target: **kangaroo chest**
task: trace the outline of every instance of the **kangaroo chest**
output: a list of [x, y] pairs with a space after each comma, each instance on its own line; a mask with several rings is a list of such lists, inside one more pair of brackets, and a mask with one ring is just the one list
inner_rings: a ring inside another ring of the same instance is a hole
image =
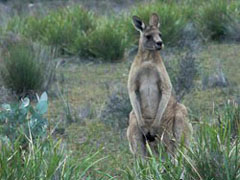
[[139, 97], [142, 115], [145, 121], [150, 121], [154, 120], [156, 115], [161, 97], [160, 83], [160, 79], [159, 74], [157, 68], [150, 66], [145, 66], [147, 67], [143, 67], [140, 72], [138, 77], [139, 83], [138, 95]]

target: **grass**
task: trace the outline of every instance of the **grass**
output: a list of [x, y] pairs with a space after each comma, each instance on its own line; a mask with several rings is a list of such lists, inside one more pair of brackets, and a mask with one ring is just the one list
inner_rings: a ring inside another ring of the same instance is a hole
[[155, 12], [159, 15], [160, 19], [160, 30], [162, 33], [163, 40], [166, 45], [173, 46], [177, 46], [177, 45], [181, 39], [182, 35], [183, 28], [184, 28], [187, 22], [187, 12], [184, 5], [180, 9], [178, 5], [174, 3], [170, 4], [162, 2], [158, 2], [156, 3], [152, 3], [140, 4], [132, 9], [128, 15], [129, 18], [127, 24], [125, 25], [126, 30], [125, 30], [128, 34], [128, 38], [133, 38], [134, 43], [137, 40], [136, 35], [138, 36], [139, 34], [133, 27], [132, 22], [131, 24], [132, 19], [130, 18], [134, 15], [138, 16], [143, 20], [145, 24], [149, 24], [149, 18], [153, 12]]
[[[216, 1], [212, 0], [210, 2], [205, 5], [202, 5], [199, 11], [198, 18], [197, 22], [200, 29], [200, 30], [205, 38], [209, 37], [213, 40], [222, 40], [228, 38], [229, 32], [229, 28], [233, 22], [235, 18], [239, 18], [239, 11], [238, 6], [235, 2], [229, 3], [227, 1], [223, 0], [219, 0], [217, 4]], [[236, 28], [237, 24], [236, 26], [232, 28]]]
[[90, 168], [103, 159], [94, 160], [98, 152], [93, 154], [89, 154], [85, 157], [82, 156], [80, 163], [72, 158], [70, 154], [65, 152], [61, 146], [61, 141], [55, 142], [50, 139], [48, 139], [42, 142], [38, 141], [34, 143], [30, 142], [28, 147], [22, 150], [17, 140], [13, 145], [7, 144], [2, 144], [1, 148], [0, 159], [0, 178], [3, 179], [52, 179], [73, 179], [92, 178], [88, 173]]
[[[220, 112], [222, 116], [221, 118], [223, 124], [214, 124], [214, 119], [209, 119], [203, 120], [203, 122], [196, 125], [195, 130], [195, 137], [192, 144], [191, 149], [188, 149], [185, 154], [179, 147], [179, 154], [176, 158], [178, 163], [174, 165], [165, 154], [165, 161], [162, 161], [161, 158], [164, 154], [161, 150], [160, 153], [161, 157], [157, 157], [151, 156], [145, 163], [141, 159], [137, 159], [132, 169], [131, 167], [126, 171], [126, 175], [125, 179], [155, 179], [159, 180], [166, 179], [180, 179], [184, 167], [185, 169], [185, 179], [226, 179], [230, 180], [239, 179], [240, 175], [240, 171], [239, 162], [240, 158], [239, 153], [239, 129], [238, 134], [234, 140], [232, 137], [232, 133], [234, 129], [231, 129], [232, 120], [235, 119], [228, 113], [229, 109], [237, 112], [238, 123], [240, 123], [239, 118], [239, 107], [233, 104], [227, 104]], [[164, 174], [163, 169], [166, 169]]]
[[0, 67], [1, 69], [1, 77], [3, 81], [5, 86], [9, 88], [16, 93], [21, 96], [25, 96], [27, 94], [32, 94], [35, 92], [46, 90], [50, 87], [54, 74], [55, 69], [54, 58], [54, 49], [30, 42], [17, 36], [13, 36], [9, 35], [4, 39], [2, 44], [3, 50], [2, 54], [3, 62]]
[[[100, 115], [112, 93], [118, 91], [120, 86], [126, 88], [128, 73], [131, 62], [127, 60], [119, 63], [85, 62], [76, 57], [63, 59], [65, 63], [57, 69], [56, 80], [63, 97], [67, 99], [67, 106], [63, 108], [63, 102], [53, 85], [49, 100], [49, 110], [47, 116], [49, 123], [48, 131], [53, 133], [54, 140], [36, 141], [23, 151], [17, 141], [9, 146], [1, 143], [0, 160], [0, 178], [5, 179], [31, 179], [37, 177], [44, 179], [128, 179], [178, 179], [184, 166], [187, 173], [186, 179], [239, 179], [239, 136], [237, 132], [239, 123], [239, 108], [225, 103], [230, 99], [239, 100], [239, 83], [240, 79], [238, 67], [239, 53], [239, 44], [204, 43], [201, 51], [196, 54], [196, 59], [200, 62], [199, 73], [194, 80], [194, 88], [180, 100], [188, 107], [191, 121], [194, 127], [194, 140], [187, 154], [179, 154], [178, 159], [179, 164], [173, 164], [167, 157], [165, 162], [160, 161], [158, 157], [152, 157], [146, 162], [134, 158], [130, 153], [126, 136], [126, 127], [118, 131], [110, 124], [105, 123], [100, 120]], [[201, 1], [193, 5], [196, 1], [192, 0], [190, 5], [183, 4], [181, 8], [176, 4], [168, 2], [157, 2], [158, 6], [146, 4], [137, 6], [141, 11], [135, 8], [131, 9], [128, 16], [121, 15], [117, 18], [113, 17], [97, 17], [90, 12], [90, 16], [94, 19], [93, 26], [82, 31], [80, 24], [73, 27], [79, 27], [73, 30], [66, 17], [71, 18], [76, 14], [80, 13], [79, 18], [84, 17], [89, 24], [89, 14], [85, 17], [80, 12], [65, 8], [59, 11], [55, 11], [41, 18], [37, 21], [35, 17], [27, 17], [25, 21], [21, 19], [16, 19], [10, 22], [8, 30], [25, 35], [44, 44], [50, 44], [61, 49], [63, 54], [84, 56], [105, 59], [110, 62], [120, 59], [126, 59], [122, 55], [130, 44], [137, 40], [136, 36], [130, 36], [123, 32], [133, 33], [134, 30], [129, 19], [131, 13], [139, 13], [147, 22], [150, 7], [161, 13], [163, 32], [175, 35], [163, 41], [175, 45], [181, 38], [181, 30], [191, 18], [194, 8], [209, 5], [209, 2]], [[221, 88], [210, 88], [203, 90], [202, 85], [203, 75], [213, 75], [220, 63], [223, 70], [230, 83], [228, 87]], [[177, 53], [172, 48], [163, 59], [171, 72], [171, 78], [175, 77], [178, 71], [176, 62], [185, 51]], [[111, 58], [105, 55], [107, 48], [112, 50]], [[22, 31], [25, 25], [29, 25], [29, 34]], [[106, 43], [104, 47], [99, 50], [98, 43]], [[67, 115], [71, 116], [71, 122], [67, 123]], [[164, 166], [167, 173], [161, 173]], [[116, 48], [122, 49], [120, 55]], [[53, 142], [60, 138], [62, 142]], [[184, 9], [192, 5], [192, 9]], [[104, 26], [110, 26], [112, 31]], [[77, 32], [78, 36], [71, 36]], [[165, 12], [170, 12], [168, 17]], [[110, 46], [112, 41], [115, 46]], [[48, 23], [49, 19], [53, 26]], [[162, 151], [161, 155], [166, 156]], [[176, 23], [179, 19], [180, 24]], [[166, 34], [165, 38], [170, 37]]]
[[51, 12], [46, 16], [39, 18], [35, 16], [29, 16], [22, 19], [18, 17], [13, 18], [9, 23], [7, 27], [7, 31], [11, 31], [22, 34], [27, 37], [35, 41], [39, 41], [47, 45], [55, 46], [59, 49], [62, 54], [79, 55], [82, 57], [89, 57], [99, 58], [105, 61], [115, 61], [123, 59], [124, 54], [127, 43], [125, 32], [119, 28], [118, 29], [119, 24], [117, 18], [110, 19], [105, 17], [98, 17], [91, 11], [86, 10], [80, 6], [73, 6], [60, 9], [56, 11]]
[[37, 59], [36, 61], [36, 56], [31, 48], [32, 47], [28, 44], [23, 42], [22, 43], [12, 44], [8, 47], [8, 54], [5, 54], [4, 59], [4, 66], [0, 69], [2, 69], [2, 75], [5, 85], [10, 88], [14, 91], [19, 94], [23, 93], [27, 93], [30, 91], [36, 91], [37, 89], [41, 89], [44, 81], [43, 78], [44, 77], [43, 66]]
[[[102, 110], [109, 95], [110, 95], [121, 87], [126, 87], [128, 71], [130, 66], [130, 61], [112, 64], [106, 63], [80, 63], [77, 66], [71, 63], [65, 65], [59, 69], [58, 73], [63, 74], [64, 78], [63, 89], [67, 88], [68, 98], [75, 121], [69, 126], [60, 126], [65, 128], [65, 140], [76, 157], [86, 154], [91, 150], [94, 152], [101, 148], [105, 149], [99, 154], [98, 158], [107, 157], [104, 162], [96, 165], [96, 169], [106, 173], [116, 179], [134, 179], [139, 172], [159, 173], [159, 169], [148, 169], [154, 165], [145, 165], [140, 162], [135, 162], [129, 150], [125, 134], [126, 130], [117, 131], [109, 125], [99, 120], [99, 115]], [[201, 63], [200, 75], [194, 81], [196, 87], [181, 100], [189, 109], [190, 117], [196, 131], [194, 136], [198, 142], [203, 138], [198, 135], [204, 133], [206, 137], [208, 133], [220, 133], [215, 131], [216, 127], [213, 123], [216, 122], [217, 114], [213, 113], [216, 107], [223, 105], [229, 99], [237, 99], [239, 92], [239, 87], [237, 84], [224, 88], [216, 88], [204, 90], [201, 89], [201, 76], [205, 73], [213, 73], [218, 59], [220, 59], [225, 73], [230, 82], [238, 82], [240, 76], [235, 76], [240, 72], [236, 69], [232, 72], [233, 64], [236, 65], [239, 52], [238, 49], [239, 45], [235, 44], [219, 44], [214, 43], [210, 44], [206, 44], [202, 51], [197, 54], [197, 58]], [[50, 122], [52, 129], [55, 125], [56, 120], [63, 118], [64, 114], [58, 113], [62, 111], [61, 100], [53, 98], [50, 102], [50, 110], [48, 116], [53, 119]], [[79, 114], [83, 106], [88, 104], [91, 100], [90, 107], [92, 115], [82, 120]], [[195, 154], [199, 148], [197, 143], [193, 143], [194, 151], [188, 155], [195, 168]], [[179, 54], [168, 56], [164, 58], [165, 63], [175, 61]], [[197, 179], [197, 173], [185, 162], [183, 162], [189, 170], [188, 172]], [[171, 173], [181, 171], [176, 167], [171, 165], [169, 170]], [[167, 167], [171, 162], [167, 161], [165, 165]], [[166, 179], [169, 174], [162, 177]], [[204, 121], [204, 124], [199, 124], [199, 122]], [[220, 112], [226, 112], [223, 108]], [[209, 153], [214, 150], [208, 149]], [[181, 174], [177, 173], [174, 175], [178, 176]], [[206, 127], [207, 131], [202, 132]], [[158, 163], [157, 158], [154, 162]], [[130, 173], [126, 167], [129, 167]], [[100, 177], [95, 174], [94, 177]], [[153, 163], [151, 159], [149, 163]]]
[[[107, 15], [101, 15], [78, 5], [61, 8], [54, 11], [50, 11], [47, 15], [38, 17], [38, 14], [24, 17], [17, 16], [11, 19], [7, 25], [6, 31], [11, 31], [15, 33], [19, 33], [35, 41], [39, 41], [47, 45], [51, 45], [60, 49], [60, 55], [79, 55], [82, 57], [89, 57], [98, 58], [104, 61], [108, 61], [113, 62], [124, 59], [125, 51], [129, 46], [136, 45], [138, 41], [138, 33], [134, 28], [131, 22], [131, 16], [136, 15], [143, 19], [147, 25], [152, 12], [156, 12], [160, 17], [161, 30], [165, 45], [173, 47], [182, 46], [182, 40], [189, 34], [184, 34], [184, 30], [188, 24], [193, 24], [197, 29], [197, 33], [200, 40], [220, 40], [239, 41], [239, 37], [238, 32], [240, 27], [239, 16], [240, 7], [238, 3], [233, 1], [229, 2], [223, 0], [219, 1], [213, 0], [207, 2], [203, 0], [199, 2], [193, 1], [183, 1], [178, 3], [165, 1], [159, 1], [152, 3], [139, 3], [135, 6], [117, 16], [110, 13]], [[195, 10], [200, 7], [199, 11]]]
[[120, 21], [116, 18], [110, 19], [105, 17], [100, 20], [99, 21], [96, 30], [89, 34], [89, 45], [88, 47], [91, 55], [94, 57], [102, 59], [104, 61], [116, 62], [118, 60], [122, 60], [124, 56], [125, 49], [127, 45], [127, 38], [126, 33], [119, 27], [121, 27], [120, 23], [117, 22]]

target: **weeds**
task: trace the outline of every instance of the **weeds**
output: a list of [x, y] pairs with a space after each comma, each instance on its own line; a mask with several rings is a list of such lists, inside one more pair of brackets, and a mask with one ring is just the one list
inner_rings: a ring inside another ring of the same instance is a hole
[[3, 64], [1, 68], [1, 75], [4, 83], [7, 87], [11, 89], [19, 95], [22, 96], [30, 95], [39, 90], [47, 90], [52, 82], [54, 75], [55, 69], [55, 65], [53, 59], [52, 50], [43, 46], [40, 46], [24, 40], [20, 40], [18, 39], [14, 40], [6, 40], [5, 46], [3, 52]]
[[[179, 179], [184, 168], [185, 170], [185, 179], [216, 179], [237, 180], [240, 176], [240, 170], [239, 163], [240, 159], [239, 150], [239, 141], [240, 133], [239, 128], [235, 129], [237, 121], [237, 127], [239, 127], [239, 109], [237, 105], [232, 105], [231, 103], [227, 103], [223, 109], [221, 107], [221, 117], [220, 124], [210, 123], [206, 123], [210, 121], [208, 119], [195, 127], [195, 139], [193, 140], [191, 148], [184, 152], [180, 147], [178, 150], [178, 155], [176, 156], [177, 164], [172, 161], [164, 152], [164, 148], [160, 147], [160, 157], [152, 156], [151, 149], [147, 148], [150, 153], [150, 157], [144, 161], [137, 159], [133, 167], [126, 169], [124, 178], [129, 179], [156, 179], [160, 180], [165, 179]], [[219, 117], [219, 112], [216, 112], [215, 117]], [[236, 134], [233, 139], [232, 134]]]
[[61, 147], [61, 141], [55, 142], [49, 138], [42, 142], [37, 140], [34, 144], [29, 141], [29, 145], [26, 150], [22, 150], [20, 144], [16, 141], [12, 144], [2, 144], [0, 154], [0, 178], [3, 179], [47, 179], [68, 179], [66, 180], [75, 179], [88, 179], [92, 177], [89, 174], [89, 170], [97, 163], [103, 159], [94, 160], [96, 156], [99, 152], [83, 157], [79, 160], [76, 160], [67, 153]]
[[24, 93], [24, 94], [32, 90], [36, 90], [41, 89], [41, 87], [44, 81], [43, 77], [44, 75], [43, 68], [42, 64], [38, 61], [37, 61], [34, 53], [32, 48], [29, 44], [25, 43], [19, 43], [17, 44], [13, 44], [8, 48], [8, 52], [9, 53], [4, 56], [4, 67], [2, 68], [2, 72], [1, 74], [4, 81], [5, 85], [13, 90], [18, 94]]
[[126, 46], [127, 40], [126, 33], [119, 28], [121, 26], [120, 25], [117, 18], [111, 20], [104, 18], [99, 21], [99, 25], [97, 26], [96, 30], [92, 32], [89, 36], [89, 48], [88, 46], [91, 55], [95, 57], [100, 58], [105, 61], [110, 61], [114, 62], [115, 61], [120, 60], [123, 58]]
[[131, 107], [129, 98], [126, 89], [120, 89], [120, 90], [111, 94], [106, 102], [106, 104], [101, 113], [100, 119], [106, 124], [116, 129], [120, 129], [121, 130], [127, 127], [129, 114], [131, 110]]
[[125, 27], [128, 34], [128, 38], [131, 38], [133, 42], [136, 42], [138, 33], [134, 28], [131, 23], [131, 19], [132, 15], [136, 15], [140, 17], [144, 22], [144, 23], [148, 24], [149, 20], [149, 18], [153, 12], [155, 12], [159, 15], [160, 19], [160, 30], [162, 33], [163, 38], [163, 42], [167, 45], [172, 46], [177, 46], [178, 42], [182, 39], [181, 34], [185, 25], [187, 21], [184, 8], [180, 7], [176, 4], [169, 4], [161, 2], [157, 2], [159, 3], [152, 3], [140, 5], [136, 7], [131, 10], [131, 16], [129, 16], [128, 22]]
[[239, 15], [237, 15], [239, 12], [234, 2], [230, 3], [224, 0], [221, 0], [217, 2], [213, 0], [212, 0], [208, 3], [207, 3], [201, 7], [198, 17], [197, 22], [200, 29], [200, 30], [205, 38], [209, 37], [213, 40], [223, 40], [227, 38], [228, 34], [231, 30], [233, 34], [235, 30], [233, 29], [237, 28], [237, 22], [234, 26], [233, 23], [236, 18], [237, 20]]
[[[78, 55], [88, 57], [100, 58], [104, 61], [115, 61], [123, 58], [125, 49], [131, 45], [136, 44], [138, 40], [138, 33], [131, 24], [131, 17], [134, 15], [140, 16], [147, 25], [149, 20], [150, 15], [155, 12], [160, 16], [160, 29], [163, 35], [163, 40], [166, 45], [172, 47], [183, 46], [182, 41], [185, 37], [184, 30], [185, 26], [190, 23], [197, 25], [197, 35], [204, 39], [220, 40], [227, 39], [237, 41], [239, 40], [239, 4], [236, 2], [228, 2], [224, 0], [217, 1], [211, 0], [210, 2], [202, 1], [201, 2], [189, 1], [189, 3], [183, 2], [180, 3], [163, 1], [159, 2], [139, 4], [135, 7], [130, 9], [128, 13], [124, 13], [117, 18], [110, 14], [110, 17], [98, 16], [91, 11], [87, 10], [80, 6], [72, 6], [59, 9], [51, 12], [47, 15], [39, 18], [36, 16], [30, 16], [23, 18], [17, 16], [9, 21], [6, 30], [22, 34], [36, 41], [40, 41], [47, 45], [52, 45], [60, 49], [61, 54]], [[200, 7], [200, 10], [196, 14], [195, 9]]]

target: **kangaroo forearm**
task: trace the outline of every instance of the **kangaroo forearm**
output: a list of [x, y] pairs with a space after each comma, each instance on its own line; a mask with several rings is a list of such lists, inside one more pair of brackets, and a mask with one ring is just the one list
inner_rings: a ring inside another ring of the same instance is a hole
[[140, 105], [138, 99], [137, 101], [137, 97], [135, 93], [130, 93], [130, 101], [133, 108], [133, 110], [136, 116], [137, 122], [140, 126], [144, 124], [143, 123], [142, 118]]
[[155, 122], [153, 123], [160, 124], [161, 124], [161, 122], [163, 114], [165, 111], [171, 96], [171, 94], [164, 94], [166, 95], [162, 95], [161, 101], [160, 101], [158, 109], [156, 116]]

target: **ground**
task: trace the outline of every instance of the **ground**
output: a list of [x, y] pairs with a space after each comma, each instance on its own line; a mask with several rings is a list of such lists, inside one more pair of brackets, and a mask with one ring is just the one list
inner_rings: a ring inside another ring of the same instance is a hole
[[[119, 131], [105, 124], [99, 120], [99, 115], [108, 97], [116, 88], [120, 83], [122, 87], [127, 87], [127, 78], [131, 62], [129, 59], [121, 62], [112, 64], [96, 62], [90, 62], [78, 63], [78, 60], [68, 61], [58, 69], [57, 75], [59, 83], [59, 88], [66, 101], [68, 101], [73, 122], [69, 123], [65, 116], [63, 104], [63, 99], [56, 97], [50, 97], [50, 104], [48, 113], [51, 129], [60, 121], [60, 126], [65, 127], [65, 132], [61, 135], [57, 134], [57, 137], [62, 138], [69, 149], [77, 159], [82, 157], [90, 152], [95, 152], [99, 151], [97, 158], [105, 157], [102, 162], [96, 165], [95, 168], [104, 172], [108, 172], [112, 176], [120, 178], [123, 172], [120, 170], [130, 166], [133, 162], [133, 158], [129, 151], [128, 144], [125, 133], [126, 129]], [[190, 113], [191, 120], [194, 126], [196, 119], [200, 120], [205, 116], [211, 114], [215, 107], [229, 99], [239, 100], [239, 85], [236, 84], [240, 81], [240, 59], [240, 50], [239, 52], [240, 45], [225, 43], [210, 43], [203, 45], [202, 49], [198, 54], [197, 58], [201, 63], [202, 67], [200, 73], [199, 78], [195, 80], [196, 86], [190, 93], [185, 95], [181, 102], [186, 105]], [[202, 89], [201, 82], [203, 75], [215, 73], [219, 62], [229, 82], [229, 86], [221, 88], [221, 87]], [[81, 113], [83, 108], [87, 109], [87, 115], [83, 117]]]

